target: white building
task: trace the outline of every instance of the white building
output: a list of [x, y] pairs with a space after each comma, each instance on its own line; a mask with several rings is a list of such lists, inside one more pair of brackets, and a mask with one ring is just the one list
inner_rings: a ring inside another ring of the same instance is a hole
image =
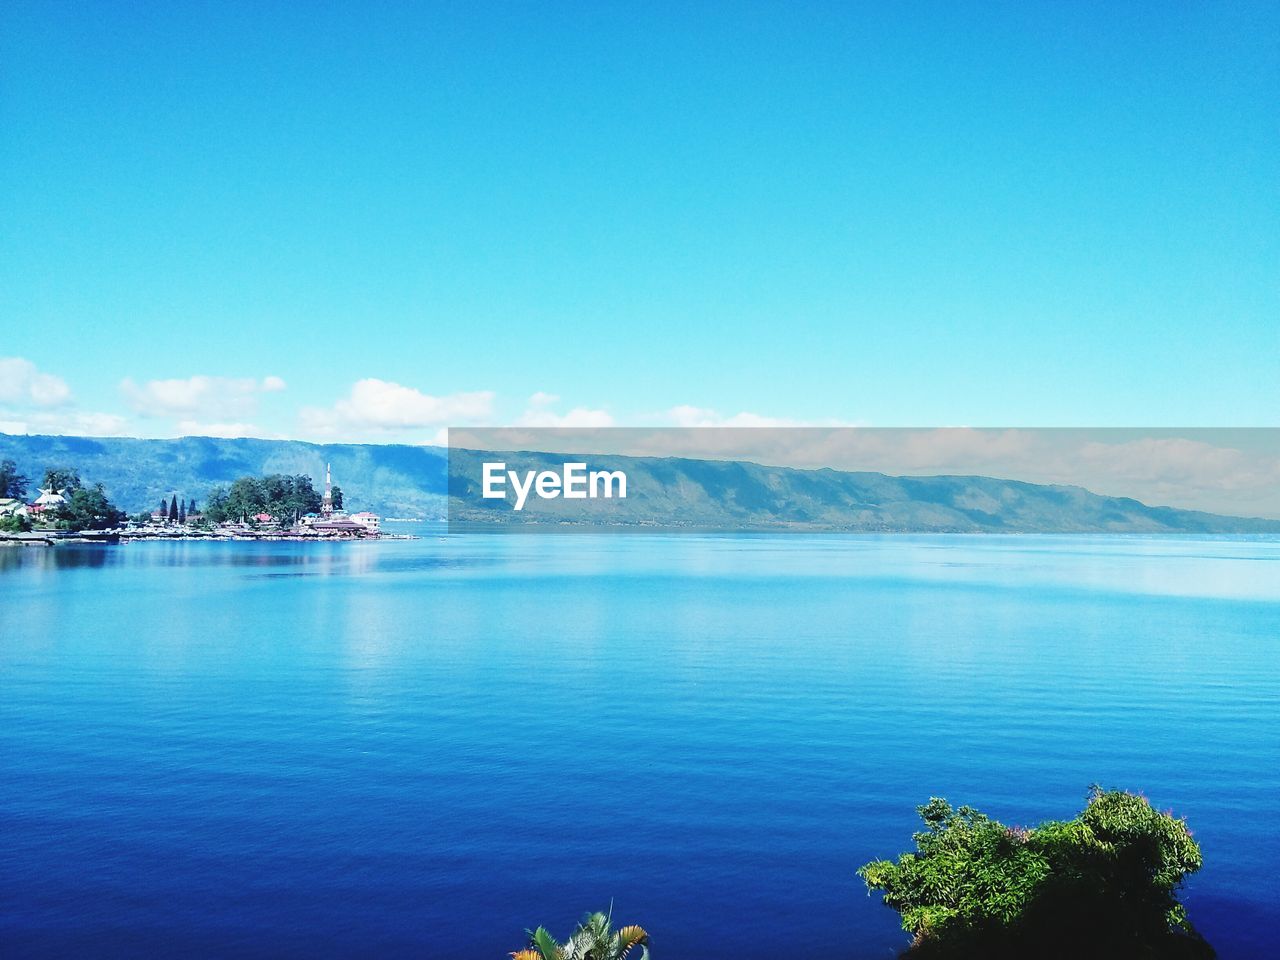
[[67, 490], [55, 491], [51, 486], [50, 488], [40, 488], [40, 495], [34, 502], [33, 506], [39, 507], [41, 511], [56, 509], [66, 503], [66, 499], [64, 495]]
[[11, 498], [0, 498], [0, 517], [19, 516], [26, 516], [30, 513], [27, 504], [20, 500]]
[[66, 490], [57, 491], [51, 488], [40, 488], [40, 496], [30, 505], [29, 510], [30, 515], [37, 516], [47, 513], [54, 513], [67, 502], [65, 496]]
[[370, 512], [360, 512], [349, 516], [349, 519], [362, 525], [371, 532], [379, 532], [380, 528], [380, 519], [378, 515]]

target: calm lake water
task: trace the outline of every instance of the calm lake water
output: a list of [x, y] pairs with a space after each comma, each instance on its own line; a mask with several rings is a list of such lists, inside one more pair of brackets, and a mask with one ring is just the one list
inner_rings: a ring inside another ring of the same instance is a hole
[[890, 958], [905, 942], [896, 914], [866, 894], [855, 868], [909, 847], [916, 805], [938, 794], [1020, 825], [1074, 814], [1092, 782], [1137, 790], [1189, 819], [1207, 859], [1185, 894], [1193, 919], [1226, 959], [1275, 955], [1280, 926], [1274, 883], [1280, 840], [1272, 822], [1280, 787], [1280, 546], [1278, 540], [990, 537], [439, 537], [413, 541], [324, 545], [160, 543], [0, 552], [0, 952], [8, 956], [421, 957], [500, 958], [523, 944], [522, 928], [543, 923], [563, 935], [583, 911], [615, 904], [616, 919], [646, 925], [660, 958]]

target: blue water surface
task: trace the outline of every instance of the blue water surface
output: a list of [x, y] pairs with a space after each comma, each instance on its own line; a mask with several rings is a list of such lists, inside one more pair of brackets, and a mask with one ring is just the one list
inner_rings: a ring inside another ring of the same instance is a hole
[[1280, 916], [1274, 892], [1280, 837], [1271, 825], [1280, 786], [1280, 541], [1224, 538], [447, 536], [425, 527], [422, 540], [336, 544], [166, 543], [0, 550], [0, 953], [9, 956], [393, 957], [498, 958], [523, 945], [523, 928], [543, 923], [563, 936], [583, 911], [614, 906], [616, 919], [648, 927], [660, 958], [890, 958], [907, 943], [896, 916], [854, 876], [860, 863], [908, 849], [917, 806], [934, 794], [974, 805], [1012, 825], [1074, 814], [1092, 782], [1140, 791], [1190, 821], [1207, 861], [1184, 893], [1193, 919], [1226, 959], [1276, 955]]

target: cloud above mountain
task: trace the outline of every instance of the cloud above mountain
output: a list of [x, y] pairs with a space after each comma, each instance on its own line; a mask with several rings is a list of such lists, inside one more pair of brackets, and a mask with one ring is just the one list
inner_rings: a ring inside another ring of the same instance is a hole
[[262, 394], [282, 392], [286, 387], [285, 381], [277, 376], [267, 376], [261, 379], [196, 375], [185, 378], [155, 379], [139, 384], [129, 377], [120, 383], [121, 393], [135, 412], [147, 418], [178, 417], [220, 419], [251, 416], [257, 412]]
[[19, 357], [0, 357], [0, 432], [16, 434], [41, 433], [57, 433], [93, 436], [114, 436], [123, 434], [127, 428], [127, 419], [117, 414], [78, 409], [71, 388], [63, 378], [43, 370], [30, 360]]
[[72, 400], [71, 389], [62, 378], [40, 370], [35, 364], [25, 358], [15, 357], [0, 357], [0, 403], [39, 407], [43, 408], [61, 406]]
[[493, 415], [495, 393], [491, 391], [475, 391], [436, 396], [398, 383], [377, 378], [366, 378], [355, 382], [346, 395], [327, 408], [305, 407], [299, 412], [299, 424], [304, 435], [323, 438], [340, 437], [358, 437], [363, 433], [384, 434], [390, 432], [437, 430], [452, 423], [472, 423], [484, 421]]

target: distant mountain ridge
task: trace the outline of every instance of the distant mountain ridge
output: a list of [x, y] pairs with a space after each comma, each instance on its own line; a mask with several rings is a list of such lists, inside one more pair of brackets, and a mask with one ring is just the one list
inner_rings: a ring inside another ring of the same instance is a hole
[[[896, 477], [880, 473], [765, 466], [751, 462], [593, 455], [593, 468], [626, 470], [630, 491], [627, 501], [531, 501], [516, 522], [561, 524], [568, 520], [624, 525], [739, 530], [797, 529], [814, 531], [1023, 533], [1076, 532], [1223, 534], [1280, 533], [1280, 520], [1228, 517], [1095, 494], [1079, 487], [1045, 485], [979, 476]], [[387, 517], [445, 518], [449, 492], [465, 496], [454, 518], [485, 524], [512, 519], [499, 501], [482, 501], [466, 486], [479, 477], [479, 461], [495, 455], [455, 450], [452, 477], [447, 449], [414, 445], [316, 444], [302, 441], [187, 437], [176, 439], [97, 438], [0, 434], [0, 459], [11, 457], [34, 482], [51, 466], [77, 467], [87, 482], [102, 482], [113, 501], [130, 512], [150, 510], [172, 495], [204, 502], [212, 488], [242, 476], [274, 473], [307, 474], [320, 483], [328, 462], [351, 510], [371, 510]], [[557, 467], [567, 458], [559, 454], [501, 454], [529, 466]]]
[[626, 525], [717, 530], [766, 530], [777, 529], [887, 533], [916, 532], [959, 533], [1150, 533], [1217, 534], [1280, 533], [1280, 520], [1230, 517], [1169, 507], [1152, 507], [1130, 498], [1098, 495], [1078, 486], [1048, 485], [979, 476], [892, 476], [881, 473], [765, 466], [753, 462], [617, 456], [590, 456], [592, 470], [624, 470], [628, 478], [627, 500], [542, 500], [531, 497], [517, 514], [501, 500], [483, 500], [476, 490], [483, 460], [505, 459], [514, 468], [559, 470], [567, 455], [524, 452], [501, 453], [454, 450], [450, 474], [453, 520], [471, 523], [558, 524], [575, 521], [607, 526]]

